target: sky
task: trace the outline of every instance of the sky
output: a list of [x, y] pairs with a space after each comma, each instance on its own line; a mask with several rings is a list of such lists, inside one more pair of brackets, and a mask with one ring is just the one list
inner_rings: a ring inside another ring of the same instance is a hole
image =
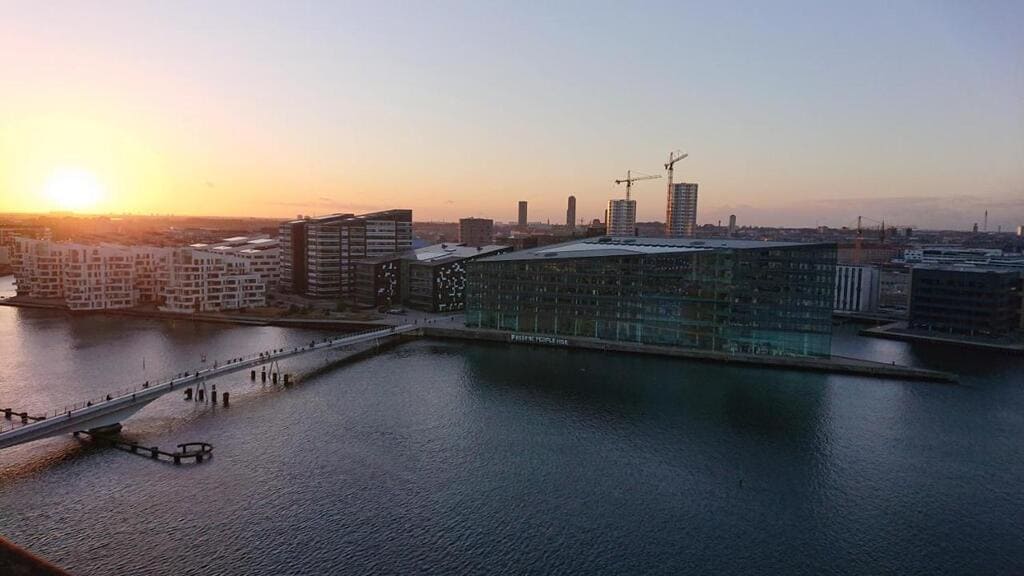
[[[1024, 1], [776, 2], [407, 2], [49, 2], [0, 0], [0, 212], [45, 211], [73, 207], [83, 212], [270, 216], [412, 208], [417, 220], [452, 220], [469, 215], [513, 221], [518, 200], [529, 201], [531, 221], [564, 222], [567, 195], [577, 196], [579, 218], [601, 217], [607, 201], [625, 194], [613, 181], [629, 171], [664, 175], [663, 165], [672, 149], [691, 154], [676, 166], [676, 181], [699, 182], [699, 222], [712, 223], [736, 213], [740, 225], [848, 225], [859, 215], [893, 224], [966, 229], [989, 209], [989, 229], [1010, 229], [1024, 223]], [[639, 220], [664, 220], [665, 178], [635, 184]]]

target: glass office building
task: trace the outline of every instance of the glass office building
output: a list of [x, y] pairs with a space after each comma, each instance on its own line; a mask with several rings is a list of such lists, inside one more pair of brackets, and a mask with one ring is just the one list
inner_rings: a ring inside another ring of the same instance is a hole
[[583, 337], [709, 350], [733, 354], [829, 356], [836, 256], [836, 245], [706, 239], [599, 237], [532, 249], [477, 260], [467, 264], [466, 326], [540, 334]]

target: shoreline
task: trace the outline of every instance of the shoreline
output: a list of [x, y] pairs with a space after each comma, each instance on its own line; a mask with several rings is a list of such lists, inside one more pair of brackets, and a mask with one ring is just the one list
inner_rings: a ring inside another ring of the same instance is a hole
[[[419, 336], [444, 340], [480, 340], [499, 343], [553, 346], [575, 349], [650, 355], [730, 365], [815, 372], [943, 383], [958, 383], [958, 376], [952, 373], [836, 356], [825, 358], [774, 356], [731, 355], [719, 352], [577, 337], [555, 337], [539, 334], [521, 334], [513, 332], [453, 326], [447, 327], [424, 325], [416, 332]], [[330, 319], [270, 318], [208, 314], [186, 314], [149, 310], [121, 309], [73, 312], [64, 307], [49, 303], [7, 299], [0, 301], [0, 305], [59, 311], [74, 315], [98, 314], [169, 320], [181, 320], [252, 326], [270, 326], [290, 328], [359, 330], [375, 326], [396, 325], [391, 322], [374, 322]], [[862, 334], [876, 329], [865, 329]], [[877, 335], [873, 332], [864, 335]]]
[[512, 332], [484, 329], [424, 326], [417, 332], [423, 336], [432, 338], [483, 341], [510, 344], [518, 344], [650, 355], [730, 365], [776, 369], [863, 376], [876, 378], [956, 384], [960, 380], [956, 374], [946, 372], [837, 356], [826, 358], [779, 356], [732, 355], [720, 352], [575, 337], [556, 337], [538, 334], [523, 334]]
[[20, 300], [14, 297], [0, 300], [0, 306], [47, 310], [78, 316], [95, 315], [125, 316], [154, 319], [195, 321], [252, 326], [273, 326], [294, 328], [331, 329], [337, 328], [364, 329], [368, 327], [394, 325], [386, 322], [379, 322], [333, 319], [277, 318], [265, 318], [254, 316], [206, 313], [189, 314], [132, 308], [79, 311], [69, 310], [66, 306], [45, 302]]
[[860, 330], [857, 335], [914, 343], [926, 343], [947, 345], [970, 349], [1009, 353], [1019, 355], [1024, 354], [1024, 343], [1016, 344], [1003, 344], [961, 339], [961, 338], [897, 331], [906, 324], [902, 322], [896, 322]]

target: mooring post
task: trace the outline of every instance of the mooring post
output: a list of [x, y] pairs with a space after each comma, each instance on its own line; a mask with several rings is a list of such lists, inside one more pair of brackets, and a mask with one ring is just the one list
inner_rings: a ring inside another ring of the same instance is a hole
[[284, 385], [286, 385], [286, 386], [290, 384], [290, 374], [285, 373], [283, 379]]
[[225, 392], [223, 395], [223, 406], [228, 408], [229, 404], [229, 392]]
[[180, 465], [181, 461], [181, 459], [180, 454], [174, 454], [173, 457], [173, 461], [175, 465]]
[[5, 420], [6, 419], [10, 420], [12, 417], [12, 409], [10, 408], [3, 408]]
[[185, 399], [188, 400], [192, 400], [193, 396], [193, 393], [191, 388], [186, 388], [184, 392]]
[[158, 459], [159, 457], [159, 451], [158, 447], [152, 447], [148, 450], [150, 450], [150, 457], [153, 459]]
[[272, 382], [275, 384], [277, 384], [278, 380], [278, 374], [279, 373], [276, 372], [272, 373]]
[[251, 370], [251, 380], [254, 381], [255, 381], [256, 377], [256, 372], [253, 368], [253, 370]]
[[214, 383], [211, 388], [211, 402], [215, 405], [217, 402], [217, 395], [216, 386]]
[[205, 391], [203, 388], [199, 388], [198, 391], [198, 401], [203, 402], [205, 401]]

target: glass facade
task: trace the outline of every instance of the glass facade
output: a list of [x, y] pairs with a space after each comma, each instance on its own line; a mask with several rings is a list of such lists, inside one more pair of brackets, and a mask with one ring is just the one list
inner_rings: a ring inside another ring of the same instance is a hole
[[574, 256], [551, 253], [528, 258], [488, 258], [467, 264], [466, 322], [467, 326], [563, 336], [574, 336], [701, 349], [734, 354], [810, 356], [828, 356], [830, 352], [836, 252], [834, 244], [789, 244], [782, 246], [728, 248], [671, 252]]

